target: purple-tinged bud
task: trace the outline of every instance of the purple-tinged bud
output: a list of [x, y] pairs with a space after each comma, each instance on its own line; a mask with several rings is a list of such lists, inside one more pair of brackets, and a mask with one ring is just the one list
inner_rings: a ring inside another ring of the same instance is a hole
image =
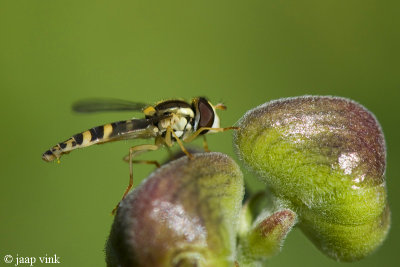
[[128, 194], [119, 207], [107, 244], [107, 266], [232, 266], [235, 260], [236, 238], [236, 229], [244, 191], [242, 175], [239, 168], [235, 162], [227, 156], [220, 153], [196, 153], [191, 161], [186, 156], [167, 163], [153, 173], [137, 188]]

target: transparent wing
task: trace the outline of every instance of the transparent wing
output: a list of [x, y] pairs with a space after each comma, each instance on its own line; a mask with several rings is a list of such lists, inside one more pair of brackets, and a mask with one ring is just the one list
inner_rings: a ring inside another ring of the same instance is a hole
[[72, 106], [73, 111], [83, 113], [105, 112], [108, 111], [140, 111], [145, 108], [148, 104], [137, 102], [133, 102], [125, 100], [109, 98], [91, 98], [89, 99], [85, 99], [75, 102]]

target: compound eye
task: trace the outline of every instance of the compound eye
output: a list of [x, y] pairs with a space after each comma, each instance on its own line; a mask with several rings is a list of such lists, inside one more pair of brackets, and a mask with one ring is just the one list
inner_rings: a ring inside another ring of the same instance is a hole
[[198, 109], [200, 114], [200, 118], [198, 126], [199, 128], [204, 127], [212, 127], [214, 120], [215, 117], [214, 110], [211, 105], [210, 105], [206, 99], [200, 98], [198, 102]]

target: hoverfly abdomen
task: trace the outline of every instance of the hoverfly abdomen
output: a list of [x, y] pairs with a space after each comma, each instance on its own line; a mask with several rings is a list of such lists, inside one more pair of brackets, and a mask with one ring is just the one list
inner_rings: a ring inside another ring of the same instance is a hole
[[104, 127], [102, 126], [98, 126], [93, 128], [92, 128], [89, 130], [92, 136], [91, 141], [94, 141], [98, 139], [102, 139], [104, 136]]
[[[61, 155], [65, 154], [77, 148], [85, 147], [86, 146], [97, 143], [99, 139], [98, 138], [98, 133], [93, 128], [91, 129], [73, 136], [67, 140], [56, 145], [47, 151], [42, 155], [42, 159], [46, 161], [52, 161], [61, 157]], [[104, 126], [100, 126], [103, 130], [101, 135], [104, 135]]]
[[153, 129], [150, 129], [152, 125], [152, 121], [147, 119], [131, 119], [133, 120], [120, 121], [95, 127], [81, 133], [76, 134], [67, 140], [56, 145], [47, 151], [42, 155], [42, 159], [46, 161], [52, 161], [59, 158], [64, 154], [76, 149], [89, 146], [96, 144], [132, 138], [150, 138], [155, 136], [157, 132]]
[[43, 152], [42, 159], [45, 161], [49, 162], [55, 160], [57, 158], [54, 153], [50, 150], [47, 150], [44, 154]]

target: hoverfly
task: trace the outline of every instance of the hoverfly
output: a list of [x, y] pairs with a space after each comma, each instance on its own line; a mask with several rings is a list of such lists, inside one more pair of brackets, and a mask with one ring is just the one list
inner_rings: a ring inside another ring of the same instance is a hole
[[[73, 110], [77, 112], [88, 113], [104, 111], [142, 111], [145, 117], [141, 119], [134, 118], [127, 120], [114, 122], [95, 127], [83, 132], [76, 134], [65, 141], [59, 143], [48, 150], [41, 156], [43, 160], [49, 162], [55, 160], [59, 161], [61, 156], [79, 148], [115, 141], [133, 139], [146, 139], [155, 138], [154, 144], [146, 144], [134, 146], [129, 149], [129, 154], [123, 159], [129, 163], [130, 169], [129, 183], [124, 193], [122, 200], [133, 186], [133, 163], [141, 162], [159, 165], [156, 161], [134, 161], [133, 158], [143, 152], [156, 150], [163, 146], [171, 147], [176, 140], [182, 151], [191, 159], [193, 156], [184, 147], [183, 142], [190, 142], [200, 135], [204, 136], [204, 150], [209, 151], [204, 134], [219, 132], [238, 128], [234, 127], [221, 128], [219, 118], [215, 110], [225, 110], [226, 106], [222, 104], [212, 105], [205, 97], [198, 97], [193, 99], [190, 103], [180, 100], [168, 100], [159, 102], [151, 106], [141, 103], [112, 99], [91, 99], [79, 101], [73, 105]], [[112, 213], [114, 213], [118, 207], [119, 203]]]

